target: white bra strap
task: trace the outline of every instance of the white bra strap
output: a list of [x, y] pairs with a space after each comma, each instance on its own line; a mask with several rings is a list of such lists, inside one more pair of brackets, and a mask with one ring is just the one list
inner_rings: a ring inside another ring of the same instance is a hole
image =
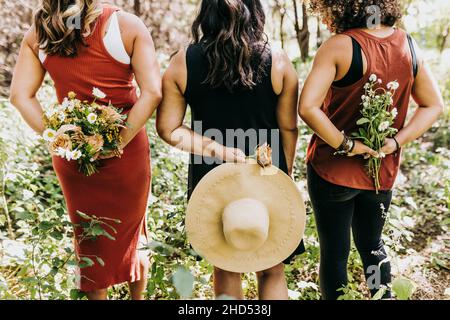
[[44, 63], [47, 56], [45, 52], [41, 49], [39, 49], [38, 55], [39, 59], [42, 64]]
[[[117, 12], [114, 12], [111, 17], [110, 24], [107, 33], [103, 39], [104, 44], [109, 54], [116, 60], [125, 64], [130, 64], [131, 60], [126, 50], [121, 37], [119, 21], [118, 22]], [[42, 50], [39, 50], [39, 59], [43, 64], [47, 56]]]
[[130, 64], [131, 60], [126, 50], [122, 40], [121, 35], [119, 23], [117, 15], [117, 12], [114, 12], [111, 17], [110, 24], [106, 35], [103, 40], [107, 50], [114, 59], [125, 64]]

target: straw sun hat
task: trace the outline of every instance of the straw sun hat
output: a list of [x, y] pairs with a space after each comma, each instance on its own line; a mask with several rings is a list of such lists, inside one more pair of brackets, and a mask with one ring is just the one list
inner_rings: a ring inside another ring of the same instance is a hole
[[202, 179], [193, 192], [187, 208], [186, 219], [186, 228], [188, 239], [196, 252], [218, 268], [232, 272], [255, 272], [268, 269], [278, 264], [290, 256], [301, 242], [305, 226], [305, 209], [301, 194], [292, 179], [283, 172], [275, 167], [270, 165], [264, 168], [255, 162], [243, 164], [224, 164], [211, 171]]

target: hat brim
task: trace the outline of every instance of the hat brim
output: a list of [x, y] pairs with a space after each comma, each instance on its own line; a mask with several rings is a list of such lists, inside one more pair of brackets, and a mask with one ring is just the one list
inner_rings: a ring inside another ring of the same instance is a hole
[[[293, 181], [281, 170], [272, 171], [270, 175], [263, 175], [263, 170], [258, 164], [223, 164], [210, 172], [202, 179], [193, 192], [187, 208], [186, 219], [186, 228], [188, 239], [196, 252], [218, 268], [232, 272], [256, 272], [268, 269], [282, 262], [294, 252], [301, 242], [305, 227], [306, 214], [302, 195]], [[225, 207], [232, 202], [244, 198], [251, 198], [261, 201], [268, 208], [270, 221], [269, 228], [269, 234], [265, 243], [258, 249], [250, 252], [240, 251], [228, 244], [223, 233], [222, 214]]]

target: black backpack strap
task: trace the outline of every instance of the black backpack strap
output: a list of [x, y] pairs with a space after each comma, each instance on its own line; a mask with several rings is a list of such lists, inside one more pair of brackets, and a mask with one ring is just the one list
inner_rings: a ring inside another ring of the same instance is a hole
[[411, 51], [412, 61], [413, 72], [414, 78], [417, 76], [418, 70], [418, 63], [417, 56], [413, 41], [412, 37], [408, 34], [407, 33], [407, 37], [409, 45]]

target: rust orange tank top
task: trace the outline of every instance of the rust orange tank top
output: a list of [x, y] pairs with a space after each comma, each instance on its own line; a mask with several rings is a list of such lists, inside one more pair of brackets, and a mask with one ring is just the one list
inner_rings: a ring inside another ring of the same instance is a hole
[[104, 45], [102, 33], [106, 24], [113, 12], [120, 10], [111, 6], [104, 6], [102, 15], [96, 21], [93, 31], [85, 40], [86, 46], [80, 45], [79, 52], [76, 57], [63, 57], [55, 55], [47, 56], [43, 64], [54, 82], [58, 99], [60, 104], [70, 91], [75, 92], [80, 100], [85, 100], [92, 101], [93, 97], [92, 92], [93, 87], [98, 88], [106, 94], [106, 98], [97, 101], [103, 104], [108, 104], [109, 100], [116, 107], [126, 110], [131, 108], [137, 100], [136, 88], [133, 84], [134, 75], [131, 65], [122, 63], [114, 59], [109, 53]]
[[[353, 29], [343, 33], [353, 38], [359, 43], [367, 59], [367, 71], [361, 79], [352, 85], [341, 88], [333, 86], [329, 90], [322, 109], [333, 123], [340, 131], [344, 130], [348, 135], [358, 130], [356, 123], [361, 116], [360, 111], [361, 97], [364, 93], [364, 86], [371, 74], [375, 74], [382, 79], [384, 85], [391, 81], [397, 80], [400, 86], [394, 97], [394, 105], [398, 110], [398, 115], [393, 126], [399, 130], [404, 127], [414, 81], [411, 52], [408, 44], [407, 35], [403, 30], [395, 29], [393, 34], [385, 38], [378, 38], [359, 29]], [[367, 175], [366, 162], [361, 156], [349, 157], [333, 155], [335, 150], [314, 134], [308, 148], [307, 160], [322, 178], [334, 184], [362, 190], [375, 190], [373, 179]], [[381, 190], [390, 190], [393, 186], [400, 167], [400, 152], [396, 155], [388, 155], [382, 162], [380, 177]]]

